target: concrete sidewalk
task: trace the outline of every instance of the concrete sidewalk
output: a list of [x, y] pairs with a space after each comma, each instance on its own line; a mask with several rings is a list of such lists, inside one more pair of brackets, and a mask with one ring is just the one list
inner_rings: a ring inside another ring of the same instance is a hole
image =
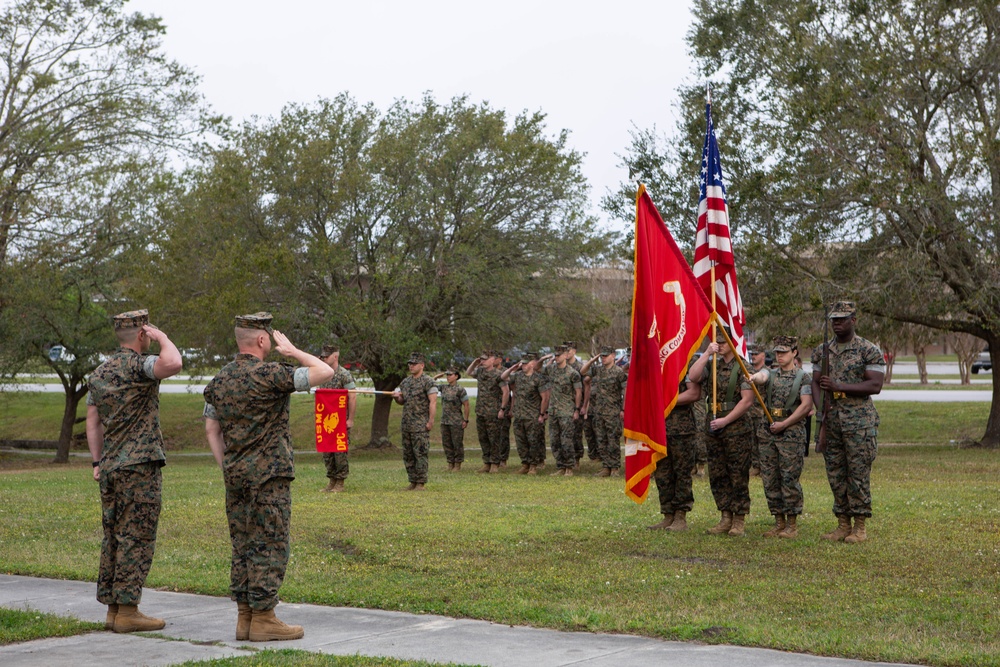
[[[105, 667], [109, 665], [170, 665], [186, 661], [252, 654], [249, 648], [276, 647], [339, 655], [362, 655], [504, 667], [555, 667], [571, 665], [586, 667], [619, 667], [624, 664], [671, 665], [690, 667], [855, 667], [885, 664], [740, 647], [666, 641], [627, 635], [576, 633], [495, 624], [490, 622], [385, 611], [281, 603], [278, 608], [280, 619], [305, 626], [305, 636], [302, 640], [267, 643], [238, 642], [234, 638], [237, 606], [229, 599], [146, 589], [141, 607], [146, 613], [166, 620], [166, 627], [156, 634], [168, 639], [98, 632], [67, 638], [53, 638], [0, 647], [0, 663], [6, 667], [36, 666], [55, 667]], [[107, 608], [95, 601], [95, 583], [0, 575], [0, 607], [29, 609], [103, 623]]]

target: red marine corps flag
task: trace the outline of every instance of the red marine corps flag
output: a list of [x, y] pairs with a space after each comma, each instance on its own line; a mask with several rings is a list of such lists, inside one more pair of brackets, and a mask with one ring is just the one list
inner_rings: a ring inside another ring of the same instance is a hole
[[318, 389], [315, 394], [315, 427], [317, 452], [330, 453], [348, 453], [347, 420], [348, 390], [342, 389]]
[[626, 439], [625, 479], [627, 495], [638, 503], [644, 502], [648, 492], [649, 478], [659, 460], [665, 456], [667, 445], [664, 420], [676, 403], [680, 381], [686, 375], [688, 362], [710, 327], [711, 306], [652, 202], [644, 186], [640, 184], [637, 197], [632, 324], [632, 353], [625, 399], [624, 435]]

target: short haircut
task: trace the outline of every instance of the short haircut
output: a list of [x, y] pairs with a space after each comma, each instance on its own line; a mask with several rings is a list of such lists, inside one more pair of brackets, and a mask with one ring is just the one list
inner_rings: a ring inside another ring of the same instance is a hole
[[260, 335], [269, 336], [268, 332], [262, 329], [253, 328], [235, 327], [234, 331], [237, 344], [241, 348], [255, 344], [256, 341]]
[[119, 343], [123, 345], [128, 345], [135, 342], [141, 329], [140, 327], [131, 327], [133, 328], [117, 329], [115, 330], [115, 334]]

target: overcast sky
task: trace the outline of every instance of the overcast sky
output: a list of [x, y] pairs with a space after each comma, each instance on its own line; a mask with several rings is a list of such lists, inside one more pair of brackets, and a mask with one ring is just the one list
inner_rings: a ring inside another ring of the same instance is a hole
[[513, 114], [524, 110], [545, 112], [551, 134], [568, 128], [572, 147], [586, 154], [583, 170], [590, 183], [593, 212], [603, 218], [597, 207], [600, 197], [625, 178], [615, 154], [625, 153], [632, 125], [672, 133], [677, 119], [676, 88], [694, 77], [684, 38], [691, 24], [690, 0], [665, 0], [618, 3], [557, 0], [509, 0], [503, 3], [458, 2], [453, 0], [332, 2], [328, 0], [241, 0], [132, 0], [128, 8], [161, 16], [168, 29], [163, 45], [169, 56], [196, 70], [202, 77], [202, 92], [215, 110], [239, 121], [255, 116], [274, 116], [289, 102], [307, 103], [347, 91], [360, 103], [372, 102], [383, 111], [397, 98], [418, 100], [426, 90], [443, 102], [462, 93]]

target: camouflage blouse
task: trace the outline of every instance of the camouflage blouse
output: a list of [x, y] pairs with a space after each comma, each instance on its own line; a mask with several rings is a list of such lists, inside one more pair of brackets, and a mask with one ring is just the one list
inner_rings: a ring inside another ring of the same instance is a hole
[[[856, 335], [851, 341], [845, 344], [839, 344], [834, 338], [830, 342], [830, 375], [836, 383], [855, 384], [863, 382], [865, 371], [873, 371], [884, 374], [885, 364], [883, 353], [877, 345]], [[880, 420], [870, 396], [861, 397], [846, 396], [835, 398], [830, 409], [830, 417], [838, 417], [842, 426], [853, 428], [877, 428]], [[814, 372], [820, 371], [822, 363], [823, 345], [815, 349], [811, 358]]]
[[357, 388], [352, 374], [342, 366], [338, 366], [332, 379], [326, 383], [322, 384], [317, 388], [334, 389], [343, 389], [352, 390]]
[[[694, 406], [694, 402], [684, 405], [675, 405], [671, 412], [666, 418], [665, 423], [667, 436], [678, 435], [693, 435], [697, 433], [697, 424]], [[678, 393], [682, 393], [687, 390], [687, 385], [690, 380], [686, 376], [679, 384]]]
[[211, 380], [204, 391], [206, 417], [220, 421], [226, 447], [224, 455], [224, 477], [228, 485], [258, 485], [274, 477], [294, 478], [294, 465], [289, 423], [289, 395], [296, 391], [308, 391], [308, 368], [295, 368], [286, 364], [262, 361], [253, 355], [240, 353]]
[[537, 371], [529, 375], [521, 371], [510, 374], [510, 382], [514, 394], [513, 415], [514, 419], [522, 419], [537, 420], [541, 412], [542, 394], [548, 389], [544, 375]]
[[476, 416], [490, 416], [495, 417], [499, 411], [502, 403], [502, 387], [504, 383], [500, 380], [501, 376], [501, 371], [493, 369], [488, 369], [478, 366], [471, 375], [478, 381], [478, 391], [475, 412]]
[[155, 378], [153, 367], [159, 357], [152, 355], [143, 355], [123, 346], [92, 372], [88, 382], [89, 393], [87, 403], [97, 408], [105, 433], [100, 467], [103, 474], [124, 467], [148, 462], [166, 462], [158, 417], [158, 393], [160, 381]]
[[438, 389], [433, 380], [424, 373], [418, 377], [408, 376], [400, 383], [399, 390], [404, 400], [401, 421], [401, 430], [405, 432], [421, 432], [426, 430], [426, 424], [430, 416], [430, 398], [438, 393]]
[[[727, 364], [720, 354], [717, 364], [717, 398], [719, 405], [719, 417], [726, 415], [741, 401], [741, 391], [752, 389], [742, 373], [738, 359], [734, 358]], [[707, 415], [704, 427], [708, 430], [713, 417], [713, 412], [711, 403], [713, 394], [712, 373], [712, 362], [709, 361], [701, 382], [702, 394], [707, 402]], [[752, 427], [752, 420], [749, 411], [727, 427], [727, 432], [731, 434], [738, 434], [744, 431], [750, 431]], [[729, 390], [730, 380], [735, 373], [734, 389], [731, 396]]]
[[454, 385], [446, 384], [437, 385], [441, 397], [442, 407], [441, 424], [445, 425], [461, 427], [464, 420], [462, 405], [469, 400], [467, 390], [456, 382]]
[[549, 415], [555, 418], [572, 417], [576, 406], [575, 389], [582, 389], [582, 382], [580, 374], [568, 364], [561, 369], [555, 364], [548, 366], [547, 377], [550, 392]]
[[588, 370], [591, 377], [591, 395], [588, 413], [608, 417], [618, 417], [623, 409], [627, 380], [627, 374], [623, 369], [613, 364], [610, 368], [605, 368], [601, 363], [596, 363]]

